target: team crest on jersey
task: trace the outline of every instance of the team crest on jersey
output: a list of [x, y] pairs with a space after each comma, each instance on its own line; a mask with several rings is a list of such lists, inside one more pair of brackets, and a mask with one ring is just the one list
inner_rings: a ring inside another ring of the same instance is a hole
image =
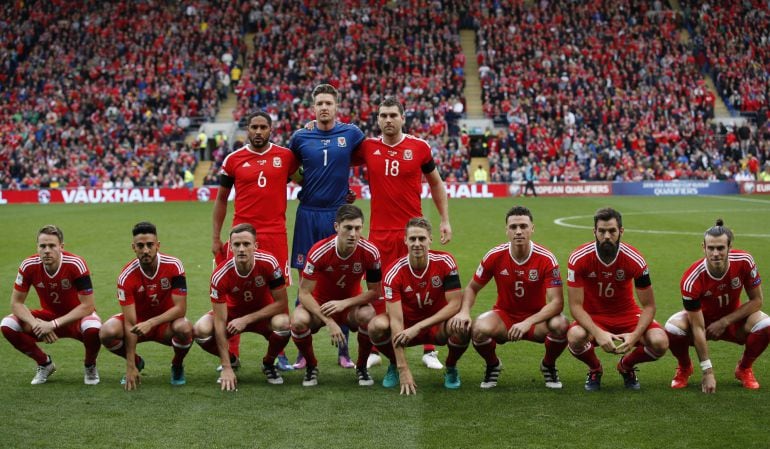
[[356, 273], [361, 273], [362, 271], [362, 264], [357, 262], [353, 264], [353, 272]]
[[280, 157], [274, 157], [273, 160], [273, 167], [278, 168], [280, 168], [282, 165], [282, 161]]
[[69, 279], [63, 279], [61, 282], [62, 289], [69, 289], [71, 288], [71, 284]]
[[411, 160], [413, 159], [413, 155], [412, 150], [408, 149], [406, 149], [403, 156], [404, 158], [404, 160]]
[[263, 277], [261, 276], [257, 276], [254, 280], [256, 288], [257, 287], [262, 287], [265, 285], [265, 281]]
[[740, 288], [741, 286], [741, 282], [739, 278], [737, 277], [731, 279], [731, 287], [734, 289]]
[[431, 279], [431, 283], [433, 287], [440, 287], [442, 284], [441, 280], [439, 276], [433, 276]]
[[168, 278], [161, 278], [161, 288], [164, 290], [168, 290], [170, 287], [170, 282]]
[[23, 277], [21, 273], [17, 273], [16, 282], [15, 280], [16, 285], [21, 286], [23, 285]]
[[345, 147], [347, 146], [345, 137], [341, 136], [337, 138], [337, 146], [340, 147]]
[[211, 298], [218, 299], [219, 299], [218, 292], [215, 288], [211, 288], [211, 292], [210, 294]]
[[538, 279], [538, 274], [537, 270], [531, 269], [533, 270], [529, 270], [529, 274], [528, 276], [530, 281], [537, 281]]
[[616, 279], [617, 281], [621, 281], [625, 280], [625, 274], [624, 270], [617, 270], [616, 273]]

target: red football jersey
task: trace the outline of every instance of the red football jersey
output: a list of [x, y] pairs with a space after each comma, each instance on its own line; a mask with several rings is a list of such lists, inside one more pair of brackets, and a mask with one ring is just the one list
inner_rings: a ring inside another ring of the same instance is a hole
[[80, 304], [79, 295], [87, 295], [93, 292], [89, 269], [82, 258], [66, 251], [61, 252], [61, 262], [59, 268], [54, 275], [48, 275], [39, 255], [34, 255], [27, 258], [20, 265], [14, 286], [17, 291], [28, 293], [30, 286], [34, 286], [40, 301], [40, 305], [42, 309], [55, 313], [57, 317], [65, 315]]
[[157, 270], [152, 276], [148, 276], [141, 270], [139, 259], [134, 259], [125, 266], [118, 278], [118, 299], [121, 306], [135, 304], [137, 323], [145, 321], [153, 317], [160, 315], [174, 306], [172, 295], [186, 296], [187, 292], [184, 268], [180, 260], [174, 257], [158, 253]]
[[562, 284], [558, 263], [556, 258], [550, 251], [534, 242], [531, 242], [530, 254], [524, 262], [520, 264], [511, 256], [510, 247], [510, 242], [496, 246], [485, 255], [477, 269], [473, 279], [481, 285], [485, 285], [494, 277], [497, 288], [497, 299], [493, 308], [514, 315], [523, 315], [530, 316], [540, 311], [546, 304], [546, 289], [554, 287], [562, 288]]
[[287, 204], [286, 185], [289, 178], [298, 168], [299, 164], [293, 153], [286, 148], [270, 143], [264, 153], [258, 153], [245, 146], [228, 155], [224, 160], [220, 173], [234, 180], [235, 200], [233, 226], [243, 223], [251, 223], [259, 233], [286, 233], [285, 215]]
[[449, 253], [430, 250], [428, 264], [422, 273], [414, 273], [408, 261], [408, 256], [400, 259], [390, 268], [385, 277], [383, 287], [385, 300], [389, 302], [396, 302], [400, 301], [403, 312], [405, 328], [435, 314], [447, 304], [445, 293], [461, 289], [456, 261]]
[[387, 145], [379, 138], [369, 138], [364, 140], [359, 148], [358, 154], [354, 156], [354, 163], [363, 161], [367, 165], [371, 200], [370, 230], [403, 230], [410, 218], [422, 216], [421, 202], [422, 184], [422, 176], [433, 171], [435, 166], [428, 143], [421, 139], [405, 134], [402, 140], [394, 146]]
[[596, 247], [596, 242], [589, 242], [576, 249], [570, 256], [568, 266], [568, 287], [584, 288], [584, 309], [590, 314], [619, 317], [637, 316], [642, 312], [634, 299], [634, 280], [648, 274], [648, 268], [644, 257], [633, 247], [622, 242], [615, 259], [609, 264], [605, 264], [600, 260]]
[[366, 275], [367, 282], [375, 283], [381, 281], [381, 263], [379, 251], [374, 245], [364, 239], [360, 239], [357, 246], [347, 258], [341, 258], [337, 251], [337, 236], [333, 235], [316, 243], [309, 251], [303, 273], [303, 277], [316, 281], [312, 295], [319, 304], [334, 300], [340, 300], [356, 296], [362, 292], [361, 279]]
[[692, 264], [685, 272], [681, 280], [680, 286], [683, 299], [688, 310], [702, 310], [706, 323], [712, 323], [727, 315], [740, 307], [741, 303], [740, 297], [743, 289], [749, 290], [761, 285], [761, 279], [753, 258], [749, 253], [739, 250], [730, 250], [728, 255], [729, 265], [724, 275], [719, 279], [712, 277], [707, 270], [706, 259], [702, 259]]
[[257, 311], [274, 302], [271, 291], [285, 286], [285, 280], [282, 269], [278, 263], [276, 258], [266, 252], [257, 250], [254, 255], [254, 265], [249, 273], [242, 275], [237, 271], [234, 257], [229, 259], [218, 266], [211, 277], [210, 296], [212, 303], [226, 303], [228, 308], [228, 314], [230, 318], [237, 318]]

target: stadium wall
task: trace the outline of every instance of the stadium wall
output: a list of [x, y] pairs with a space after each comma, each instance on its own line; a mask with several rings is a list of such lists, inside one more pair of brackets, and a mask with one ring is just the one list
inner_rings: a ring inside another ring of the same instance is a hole
[[[677, 181], [663, 182], [653, 181], [639, 182], [586, 182], [538, 183], [535, 188], [539, 196], [601, 196], [624, 195], [657, 196], [719, 195], [748, 194], [770, 194], [770, 182]], [[6, 190], [0, 190], [0, 205], [11, 204], [38, 204], [61, 203], [67, 204], [194, 201], [208, 202], [215, 199], [217, 186], [205, 186], [198, 188], [145, 188], [111, 189], [82, 188], [74, 189]], [[447, 190], [449, 198], [490, 198], [519, 196], [523, 191], [523, 184], [492, 183], [488, 184], [460, 183], [447, 183]], [[371, 199], [368, 186], [350, 186], [360, 199]], [[295, 201], [301, 187], [290, 183], [287, 187], [287, 198]], [[430, 197], [430, 190], [428, 184], [423, 184], [421, 195], [424, 199]], [[231, 194], [231, 200], [234, 195], [234, 190]]]

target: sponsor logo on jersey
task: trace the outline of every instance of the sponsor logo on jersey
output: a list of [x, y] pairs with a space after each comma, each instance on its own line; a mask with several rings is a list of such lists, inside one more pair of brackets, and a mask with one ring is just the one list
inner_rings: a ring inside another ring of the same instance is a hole
[[710, 291], [706, 291], [703, 295], [705, 297], [712, 296], [712, 292], [709, 290]]
[[361, 273], [362, 271], [362, 264], [360, 263], [354, 263], [353, 266], [353, 272], [356, 273]]
[[[313, 274], [315, 269], [314, 265], [308, 262], [305, 266], [304, 273], [311, 275]], [[298, 259], [302, 256], [300, 255], [299, 254]]]
[[625, 280], [625, 274], [624, 270], [617, 270], [616, 273], [616, 279], [617, 281], [621, 281]]
[[345, 137], [343, 136], [341, 136], [337, 138], [337, 146], [340, 147], [345, 147], [347, 146]]
[[247, 160], [242, 166], [242, 167], [247, 168], [247, 167], [251, 167], [251, 165]]
[[590, 278], [596, 278], [597, 276], [595, 272], [591, 272], [587, 277]]
[[[568, 269], [568, 275], [567, 273], [568, 281], [570, 282], [574, 282], [575, 280], [575, 274], [574, 270], [570, 269]], [[594, 275], [593, 277], [595, 277], [595, 273], [590, 273]], [[589, 277], [591, 277], [590, 274]]]
[[404, 160], [411, 160], [413, 159], [413, 155], [412, 150], [408, 149], [406, 149], [403, 156], [404, 158]]
[[71, 288], [71, 284], [69, 279], [63, 279], [61, 282], [62, 289], [69, 289]]
[[334, 270], [332, 266], [328, 266], [325, 270], [327, 272], [333, 272]]
[[431, 283], [433, 287], [440, 287], [442, 284], [441, 278], [438, 276], [433, 276], [431, 279]]
[[145, 290], [144, 286], [140, 286], [137, 291], [139, 293], [141, 293], [145, 291]]
[[413, 292], [413, 288], [412, 290], [411, 286], [407, 286], [404, 291], [406, 292], [404, 293], [409, 293]]
[[40, 282], [35, 286], [38, 288], [45, 288], [45, 287], [44, 283]]
[[215, 299], [219, 299], [218, 292], [215, 288], [211, 288], [210, 297]]
[[161, 278], [160, 282], [162, 290], [167, 290], [171, 287], [169, 279], [164, 277], [165, 278]]
[[273, 160], [273, 167], [278, 168], [280, 168], [282, 165], [282, 161], [280, 157], [274, 157]]
[[262, 287], [265, 285], [265, 281], [263, 277], [261, 276], [257, 276], [254, 280], [256, 288], [257, 287]]
[[374, 155], [380, 156], [381, 154], [380, 150], [378, 149], [374, 151], [373, 154]]
[[234, 288], [233, 286], [232, 293], [237, 293], [241, 290], [236, 286]]
[[740, 288], [741, 286], [741, 282], [739, 278], [737, 277], [735, 277], [731, 279], [731, 287], [734, 289]]
[[537, 281], [538, 279], [538, 274], [537, 270], [531, 269], [533, 270], [529, 270], [529, 274], [528, 276], [530, 281]]

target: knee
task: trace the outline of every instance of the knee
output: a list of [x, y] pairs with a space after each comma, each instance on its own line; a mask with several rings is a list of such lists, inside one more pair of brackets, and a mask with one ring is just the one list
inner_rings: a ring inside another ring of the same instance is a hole
[[375, 315], [373, 307], [367, 305], [363, 307], [359, 307], [355, 314], [355, 318], [356, 322], [360, 328], [367, 328], [369, 322], [373, 319]]
[[567, 332], [569, 325], [566, 319], [563, 315], [559, 314], [548, 321], [548, 329], [554, 336], [563, 337]]
[[369, 321], [368, 330], [370, 336], [374, 339], [380, 339], [386, 335], [389, 329], [389, 321], [386, 315], [378, 315]]
[[649, 346], [651, 350], [655, 352], [658, 357], [663, 356], [668, 349], [669, 345], [669, 340], [665, 332], [661, 331], [651, 333], [649, 340]]
[[273, 331], [280, 332], [290, 331], [290, 320], [288, 315], [284, 313], [273, 316], [271, 319], [271, 326]]
[[575, 347], [580, 347], [584, 346], [587, 342], [588, 338], [588, 333], [580, 326], [575, 326], [568, 329], [567, 334], [567, 339], [570, 346]]
[[99, 331], [99, 337], [102, 343], [106, 345], [113, 342], [116, 338], [120, 338], [121, 336], [119, 329], [122, 329], [122, 323], [118, 323], [116, 324], [114, 320], [109, 320], [103, 324]]
[[10, 315], [3, 318], [0, 322], [0, 328], [2, 328], [2, 332], [5, 336], [8, 332], [13, 331], [18, 332], [22, 332], [23, 330], [19, 322], [11, 315]]
[[185, 318], [179, 318], [173, 322], [172, 327], [175, 334], [187, 336], [192, 336], [193, 332], [193, 327], [191, 323]]
[[293, 332], [298, 333], [302, 333], [308, 330], [309, 326], [310, 318], [306, 312], [297, 310], [291, 320], [290, 327]]

